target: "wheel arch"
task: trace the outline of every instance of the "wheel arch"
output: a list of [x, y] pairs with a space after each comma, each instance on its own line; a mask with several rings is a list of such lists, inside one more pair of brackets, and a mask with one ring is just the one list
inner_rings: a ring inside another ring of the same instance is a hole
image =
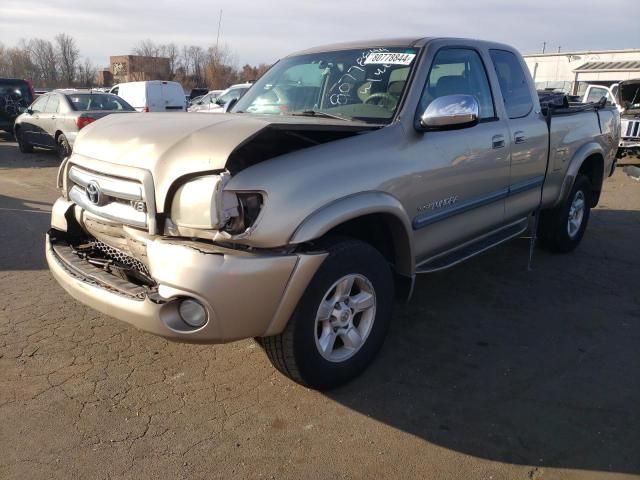
[[595, 207], [598, 203], [604, 178], [604, 173], [605, 153], [601, 145], [596, 142], [590, 142], [579, 149], [574, 155], [568, 167], [562, 187], [561, 193], [555, 205], [557, 205], [566, 200], [573, 187], [576, 178], [579, 174], [583, 174], [587, 176], [591, 182], [593, 194], [591, 207]]
[[368, 191], [337, 199], [315, 211], [304, 220], [289, 239], [291, 244], [300, 244], [319, 239], [328, 235], [345, 235], [362, 240], [373, 245], [390, 261], [397, 273], [403, 276], [413, 278], [415, 266], [411, 225], [407, 213], [399, 200], [387, 193], [376, 191]]

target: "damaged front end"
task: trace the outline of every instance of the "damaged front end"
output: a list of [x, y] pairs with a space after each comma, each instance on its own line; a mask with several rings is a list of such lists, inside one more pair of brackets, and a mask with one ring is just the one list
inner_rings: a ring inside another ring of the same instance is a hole
[[[59, 199], [54, 206], [53, 228], [47, 233], [46, 258], [53, 276], [68, 293], [81, 302], [105, 314], [129, 323], [142, 330], [174, 340], [203, 343], [221, 343], [251, 337], [277, 334], [283, 329], [305, 288], [326, 256], [322, 253], [283, 252], [269, 251], [252, 252], [223, 247], [209, 242], [147, 234], [135, 229], [96, 219], [73, 203]], [[192, 318], [195, 310], [197, 322]]]

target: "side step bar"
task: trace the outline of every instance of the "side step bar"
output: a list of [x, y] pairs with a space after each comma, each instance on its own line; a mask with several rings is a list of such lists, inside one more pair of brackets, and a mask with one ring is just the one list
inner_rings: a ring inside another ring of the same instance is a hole
[[528, 218], [524, 218], [515, 222], [488, 233], [454, 248], [427, 259], [419, 264], [416, 269], [416, 273], [420, 274], [425, 273], [430, 273], [446, 269], [464, 261], [487, 250], [522, 234], [527, 230], [529, 223]]

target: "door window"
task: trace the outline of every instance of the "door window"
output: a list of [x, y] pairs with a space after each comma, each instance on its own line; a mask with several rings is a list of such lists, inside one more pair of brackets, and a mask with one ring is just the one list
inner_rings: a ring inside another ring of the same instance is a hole
[[462, 48], [447, 48], [439, 51], [435, 57], [421, 98], [419, 115], [421, 115], [432, 101], [439, 97], [458, 94], [472, 95], [477, 99], [479, 106], [479, 119], [486, 119], [495, 118], [495, 111], [489, 82], [483, 62], [478, 53], [474, 50]]
[[38, 98], [31, 106], [31, 110], [35, 113], [39, 113], [43, 112], [46, 106], [49, 96], [50, 95], [46, 95]]
[[533, 107], [533, 101], [525, 73], [517, 56], [511, 52], [503, 50], [490, 50], [490, 53], [498, 79], [506, 110], [510, 119], [519, 118], [527, 116]]
[[54, 94], [49, 96], [49, 99], [43, 111], [45, 113], [56, 113], [58, 112], [59, 104], [59, 99], [58, 95]]

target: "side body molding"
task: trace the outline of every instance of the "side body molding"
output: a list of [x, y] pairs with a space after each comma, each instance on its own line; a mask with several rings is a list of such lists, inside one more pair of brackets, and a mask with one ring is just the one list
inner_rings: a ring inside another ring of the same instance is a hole
[[325, 205], [307, 217], [298, 227], [289, 240], [290, 244], [298, 244], [310, 241], [321, 237], [333, 228], [350, 220], [369, 215], [383, 215], [384, 219], [392, 234], [396, 256], [395, 265], [397, 273], [411, 277], [415, 274], [415, 262], [411, 222], [403, 206], [398, 199], [387, 193], [376, 191], [365, 191], [337, 199]]
[[[578, 149], [571, 159], [568, 167], [557, 199], [553, 202], [552, 206], [555, 207], [567, 198], [572, 188], [579, 171], [584, 161], [589, 157], [593, 155], [600, 155], [604, 161], [606, 157], [604, 150], [600, 144], [596, 142], [589, 142]], [[602, 185], [593, 185], [599, 191]], [[606, 170], [606, 165], [603, 165], [604, 169]]]

